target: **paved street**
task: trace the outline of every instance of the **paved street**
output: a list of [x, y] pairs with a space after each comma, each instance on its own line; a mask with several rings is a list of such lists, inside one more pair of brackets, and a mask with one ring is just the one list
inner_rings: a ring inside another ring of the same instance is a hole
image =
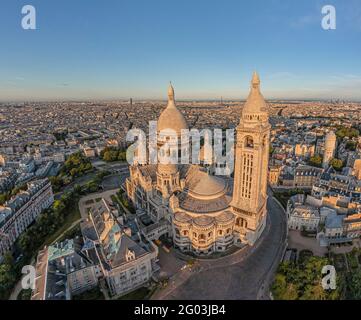
[[116, 188], [120, 189], [123, 184], [124, 184], [126, 179], [129, 175], [129, 173], [128, 169], [126, 170], [122, 170], [124, 171], [120, 174], [114, 174], [103, 178], [102, 185], [103, 190], [109, 190], [116, 189]]
[[321, 247], [319, 244], [319, 240], [316, 239], [316, 237], [306, 237], [301, 235], [301, 231], [297, 230], [290, 230], [289, 232], [288, 243], [288, 247], [291, 248], [297, 249], [299, 251], [307, 249], [312, 251], [314, 255], [322, 257], [328, 252], [327, 247]]
[[159, 275], [161, 279], [173, 277], [176, 274], [181, 271], [182, 267], [186, 266], [186, 262], [180, 259], [174, 254], [173, 254], [175, 249], [174, 248], [170, 248], [171, 254], [165, 251], [162, 246], [159, 246], [159, 265], [161, 268], [161, 270]]
[[188, 300], [199, 299], [203, 300], [214, 299], [269, 299], [268, 290], [269, 283], [276, 268], [283, 252], [283, 245], [286, 237], [285, 218], [283, 210], [270, 195], [268, 202], [269, 217], [268, 215], [268, 224], [260, 241], [253, 247], [247, 247], [230, 256], [215, 260], [203, 261], [199, 261], [193, 271], [186, 270], [182, 271], [176, 276], [172, 278], [168, 287], [156, 293], [152, 298], [155, 299], [175, 299]]

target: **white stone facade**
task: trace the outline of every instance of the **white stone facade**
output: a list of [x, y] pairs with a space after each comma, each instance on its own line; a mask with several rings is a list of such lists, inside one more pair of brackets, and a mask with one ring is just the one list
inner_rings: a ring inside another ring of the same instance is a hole
[[[267, 187], [270, 128], [268, 117], [268, 108], [260, 91], [260, 81], [257, 74], [253, 75], [251, 91], [243, 109], [240, 123], [237, 128], [237, 142], [235, 146], [235, 165], [234, 178], [223, 176], [213, 176], [209, 174], [210, 170], [197, 165], [158, 164], [136, 165], [130, 167], [130, 176], [126, 183], [127, 194], [139, 212], [146, 213], [154, 223], [162, 222], [159, 226], [164, 233], [173, 238], [174, 245], [182, 251], [191, 252], [197, 255], [207, 255], [217, 252], [225, 251], [235, 244], [246, 244], [253, 245], [260, 236], [266, 225], [267, 205]], [[159, 118], [158, 129], [166, 130], [171, 129], [180, 137], [181, 130], [188, 128], [185, 119], [175, 105], [174, 91], [171, 86], [168, 93], [168, 106]], [[165, 139], [164, 132], [158, 140], [158, 148], [162, 147], [167, 140], [172, 145], [172, 139]], [[169, 224], [168, 228], [164, 228], [164, 224]]]
[[49, 208], [54, 201], [54, 198], [50, 181], [47, 179], [39, 180], [29, 183], [27, 191], [23, 191], [10, 200], [2, 207], [0, 205], [0, 260], [4, 253], [10, 250], [16, 240], [36, 218], [43, 210]]
[[293, 209], [289, 213], [288, 225], [289, 229], [298, 230], [302, 230], [303, 228], [308, 231], [317, 231], [318, 226], [320, 222], [320, 216], [317, 208], [313, 208], [312, 206], [303, 205], [297, 207]]
[[157, 261], [158, 250], [156, 246], [150, 241], [140, 234], [133, 236], [125, 231], [112, 214], [108, 203], [103, 199], [93, 207], [90, 212], [90, 217], [97, 235], [96, 246], [96, 251], [102, 273], [108, 285], [111, 296], [121, 296], [145, 284], [150, 281], [154, 271], [153, 267]]

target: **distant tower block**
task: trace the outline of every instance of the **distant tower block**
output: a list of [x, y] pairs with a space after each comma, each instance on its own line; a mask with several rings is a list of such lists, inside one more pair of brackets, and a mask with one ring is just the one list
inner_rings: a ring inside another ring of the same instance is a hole
[[131, 97], [129, 101], [130, 107], [132, 107], [133, 101]]
[[330, 160], [334, 157], [335, 153], [336, 145], [336, 136], [334, 132], [332, 131], [331, 131], [327, 133], [325, 137], [324, 153], [323, 162], [323, 166], [324, 168], [328, 166]]
[[354, 163], [354, 168], [353, 166], [354, 172], [354, 174], [358, 180], [361, 180], [361, 159], [356, 159]]

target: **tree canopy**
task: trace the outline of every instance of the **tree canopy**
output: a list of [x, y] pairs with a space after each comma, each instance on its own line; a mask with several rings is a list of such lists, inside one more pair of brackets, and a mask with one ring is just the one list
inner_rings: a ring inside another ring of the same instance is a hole
[[105, 161], [108, 162], [121, 161], [125, 161], [126, 159], [126, 152], [125, 150], [113, 147], [107, 147], [100, 153], [100, 157]]
[[317, 167], [322, 167], [322, 164], [323, 160], [321, 156], [317, 154], [313, 156], [309, 159], [309, 165]]
[[77, 177], [81, 176], [88, 171], [89, 171], [93, 168], [91, 163], [89, 159], [85, 157], [82, 153], [78, 152], [69, 156], [69, 157], [65, 162], [63, 166], [60, 171], [60, 175], [69, 175], [72, 177]]
[[340, 127], [336, 132], [336, 136], [341, 139], [343, 139], [344, 137], [355, 138], [353, 137], [358, 137], [359, 135], [360, 134], [358, 129], [354, 128], [344, 127]]
[[330, 160], [329, 164], [337, 171], [341, 171], [343, 167], [343, 161], [339, 159], [335, 158], [334, 158]]
[[322, 279], [322, 270], [323, 266], [330, 264], [329, 260], [327, 258], [312, 256], [303, 258], [303, 262], [296, 263], [286, 262], [282, 262], [279, 266], [272, 288], [272, 292], [275, 299], [280, 300], [330, 300], [339, 299], [341, 293], [337, 290], [324, 290], [321, 283]]

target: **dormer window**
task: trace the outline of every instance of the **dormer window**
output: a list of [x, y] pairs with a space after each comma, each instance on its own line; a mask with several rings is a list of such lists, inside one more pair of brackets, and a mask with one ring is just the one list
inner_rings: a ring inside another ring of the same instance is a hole
[[129, 249], [127, 249], [126, 252], [125, 257], [127, 262], [133, 260], [135, 260], [135, 252]]

